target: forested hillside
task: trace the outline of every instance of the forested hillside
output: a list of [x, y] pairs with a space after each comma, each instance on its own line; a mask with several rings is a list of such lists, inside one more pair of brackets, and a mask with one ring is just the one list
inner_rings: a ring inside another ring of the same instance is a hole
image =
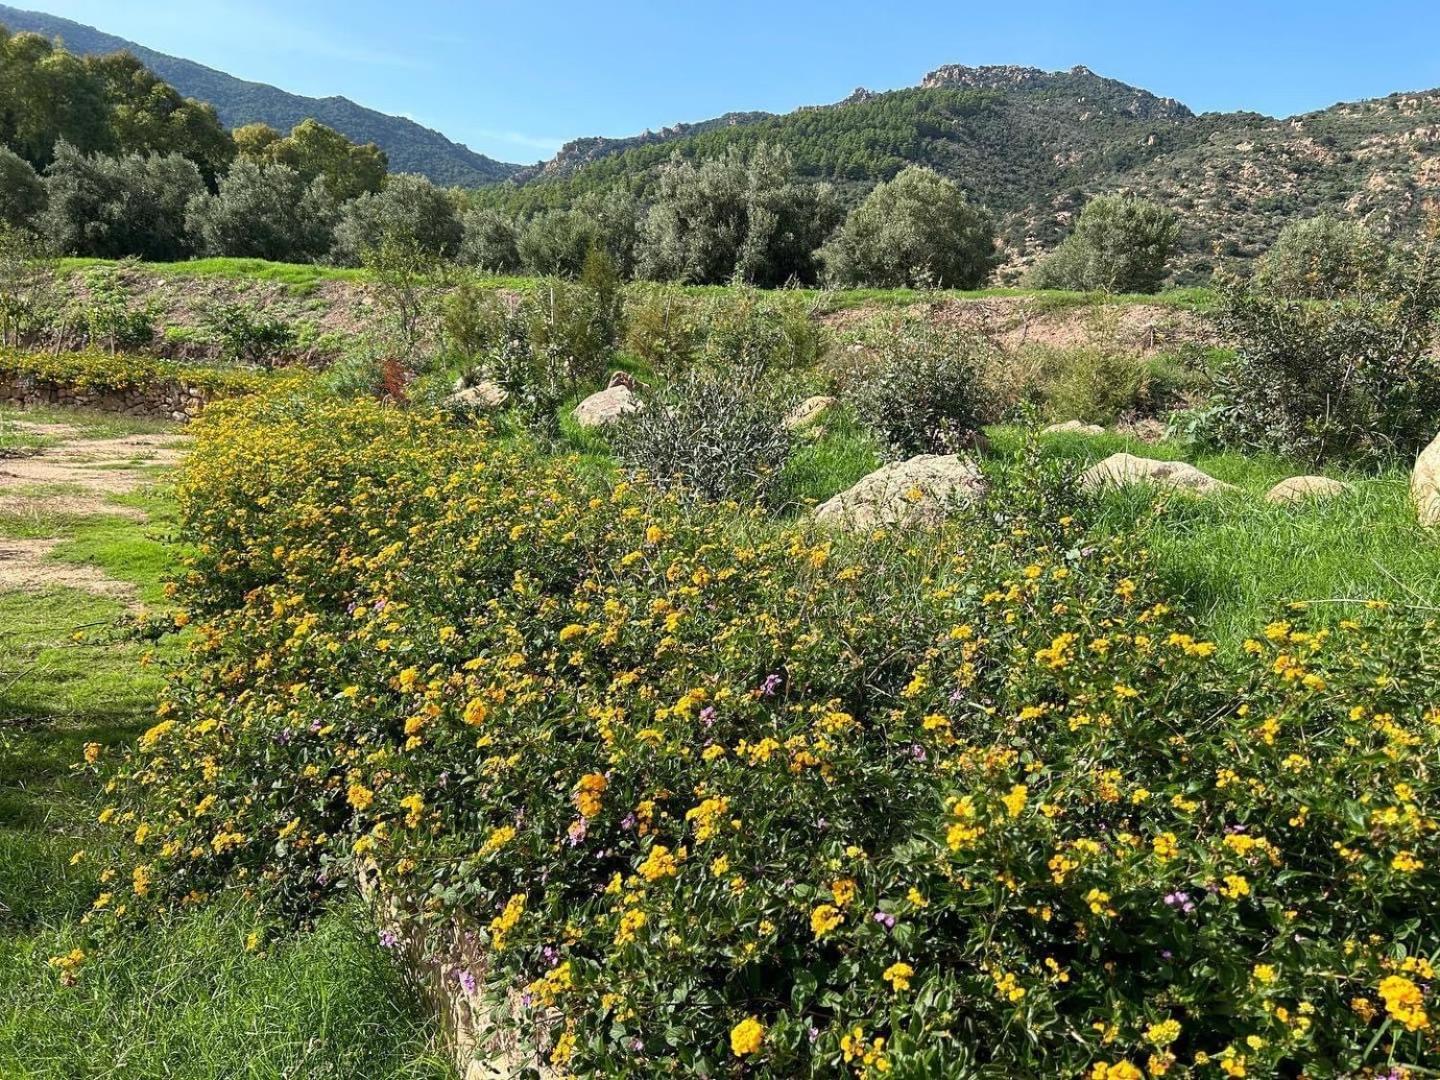
[[231, 128], [259, 121], [285, 131], [306, 119], [315, 119], [358, 143], [374, 142], [386, 152], [393, 171], [423, 174], [439, 185], [475, 186], [501, 180], [519, 167], [495, 161], [410, 120], [369, 109], [341, 96], [314, 98], [294, 94], [266, 84], [239, 79], [216, 69], [163, 53], [67, 19], [0, 5], [0, 23], [13, 31], [28, 31], [62, 39], [67, 50], [87, 57], [126, 50], [184, 95], [213, 105], [220, 119]]

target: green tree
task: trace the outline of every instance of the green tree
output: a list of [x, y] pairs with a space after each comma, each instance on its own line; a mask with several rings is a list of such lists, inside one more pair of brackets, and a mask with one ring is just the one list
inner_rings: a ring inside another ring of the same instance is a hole
[[969, 204], [959, 186], [929, 169], [911, 166], [893, 180], [877, 185], [860, 205], [851, 212], [843, 227], [821, 252], [829, 277], [840, 284], [882, 287], [921, 287], [974, 288], [985, 282], [998, 260], [993, 222], [986, 212]]
[[36, 168], [44, 168], [52, 158], [56, 144], [63, 139], [85, 153], [114, 147], [106, 88], [81, 59], [55, 47], [48, 39], [34, 33], [11, 34], [0, 26], [0, 143], [6, 144]]
[[29, 163], [7, 148], [0, 146], [0, 226], [22, 227], [30, 224], [43, 209], [46, 201], [44, 185]]
[[307, 184], [319, 177], [325, 177], [327, 189], [333, 198], [342, 203], [366, 193], [379, 192], [385, 180], [388, 162], [385, 153], [374, 143], [358, 145], [339, 132], [313, 119], [306, 119], [295, 125], [287, 136], [282, 137], [272, 128], [263, 124], [247, 125], [236, 132], [235, 139], [242, 155], [252, 160], [284, 165], [294, 169]]
[[367, 249], [383, 247], [403, 253], [407, 262], [422, 257], [453, 257], [458, 253], [463, 237], [463, 230], [455, 205], [448, 194], [422, 176], [398, 174], [389, 177], [380, 192], [368, 192], [344, 205], [336, 228], [332, 256], [344, 265], [360, 265]]
[[1387, 259], [1384, 247], [1374, 233], [1360, 222], [1342, 220], [1326, 214], [1286, 225], [1271, 248], [1259, 260], [1255, 276], [1255, 286], [1277, 296], [1295, 299], [1334, 299], [1358, 292], [1384, 272]]
[[462, 220], [464, 235], [459, 254], [460, 261], [486, 272], [498, 274], [514, 273], [520, 269], [521, 263], [517, 243], [517, 230], [513, 219], [499, 211], [487, 208], [472, 208], [465, 213]]
[[226, 169], [235, 156], [235, 142], [221, 123], [213, 106], [184, 97], [128, 53], [118, 53], [84, 59], [87, 67], [101, 82], [110, 105], [111, 148], [118, 153], [179, 154], [196, 163], [211, 183]]
[[1165, 277], [1166, 263], [1178, 244], [1179, 226], [1175, 212], [1154, 202], [1129, 195], [1100, 195], [1086, 204], [1071, 235], [1030, 273], [1030, 283], [1036, 287], [1090, 291], [1151, 293], [1158, 291]]
[[521, 264], [527, 272], [540, 276], [556, 276], [573, 279], [582, 273], [588, 251], [601, 244], [600, 227], [594, 219], [578, 210], [548, 210], [535, 215], [520, 231], [517, 246]]
[[41, 220], [41, 228], [56, 250], [66, 254], [107, 258], [136, 256], [153, 261], [173, 261], [191, 254], [185, 227], [185, 210], [190, 201], [207, 190], [197, 165], [179, 154], [109, 157], [97, 154], [87, 155], [63, 142], [56, 146], [55, 158], [46, 171], [47, 209]]
[[217, 193], [197, 195], [187, 206], [186, 225], [199, 255], [250, 257], [282, 261], [309, 261], [323, 256], [330, 249], [337, 212], [322, 178], [309, 183], [292, 167], [240, 159], [221, 179]]
[[735, 150], [697, 165], [677, 156], [660, 171], [658, 196], [646, 220], [640, 267], [642, 277], [691, 283], [722, 283], [734, 279], [762, 286], [779, 286], [792, 279], [812, 282], [816, 276], [815, 252], [838, 220], [839, 208], [829, 188], [797, 181], [788, 152], [762, 144], [747, 159]]

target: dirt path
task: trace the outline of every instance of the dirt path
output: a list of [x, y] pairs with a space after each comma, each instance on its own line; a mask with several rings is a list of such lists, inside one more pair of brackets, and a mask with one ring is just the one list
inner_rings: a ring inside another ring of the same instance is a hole
[[[113, 496], [131, 493], [155, 481], [157, 472], [176, 464], [183, 455], [185, 439], [174, 434], [141, 434], [104, 438], [85, 438], [82, 428], [66, 423], [33, 423], [17, 419], [12, 425], [22, 433], [44, 437], [49, 443], [28, 456], [0, 458], [0, 515], [31, 523], [34, 532], [56, 518], [111, 516], [134, 521], [147, 520], [142, 509], [110, 501]], [[98, 595], [132, 597], [135, 589], [93, 567], [51, 558], [59, 538], [0, 539], [0, 591], [39, 591], [54, 587], [78, 588]]]

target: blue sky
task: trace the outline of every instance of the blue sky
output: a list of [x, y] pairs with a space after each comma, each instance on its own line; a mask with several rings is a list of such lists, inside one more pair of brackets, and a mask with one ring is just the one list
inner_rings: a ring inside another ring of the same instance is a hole
[[878, 3], [733, 0], [727, 5], [619, 0], [529, 2], [440, 0], [8, 0], [20, 8], [33, 6], [237, 75], [313, 96], [341, 94], [373, 108], [406, 115], [501, 160], [528, 162], [549, 156], [564, 140], [588, 134], [623, 135], [734, 110], [781, 110], [840, 99], [857, 86], [888, 90], [913, 84], [931, 69], [946, 63], [1014, 63], [1061, 69], [1078, 64], [1184, 102], [1198, 111], [1240, 109], [1287, 115], [1362, 97], [1440, 86], [1440, 0], [1293, 0], [1193, 3], [1074, 0]]

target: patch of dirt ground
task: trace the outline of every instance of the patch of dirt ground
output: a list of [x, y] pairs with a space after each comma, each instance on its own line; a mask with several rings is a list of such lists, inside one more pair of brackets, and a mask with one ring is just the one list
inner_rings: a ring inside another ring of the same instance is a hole
[[[74, 425], [14, 422], [17, 429], [30, 434], [41, 434], [56, 441], [29, 456], [0, 460], [0, 515], [25, 518], [116, 516], [141, 522], [147, 518], [143, 510], [110, 502], [112, 496], [130, 493], [154, 481], [154, 470], [176, 464], [183, 454], [185, 438], [171, 434], [141, 434], [102, 439], [83, 439]], [[111, 577], [98, 568], [50, 558], [61, 541], [57, 538], [0, 539], [0, 591], [38, 591], [54, 587], [76, 588], [99, 595], [133, 598], [134, 590], [130, 584]]]

